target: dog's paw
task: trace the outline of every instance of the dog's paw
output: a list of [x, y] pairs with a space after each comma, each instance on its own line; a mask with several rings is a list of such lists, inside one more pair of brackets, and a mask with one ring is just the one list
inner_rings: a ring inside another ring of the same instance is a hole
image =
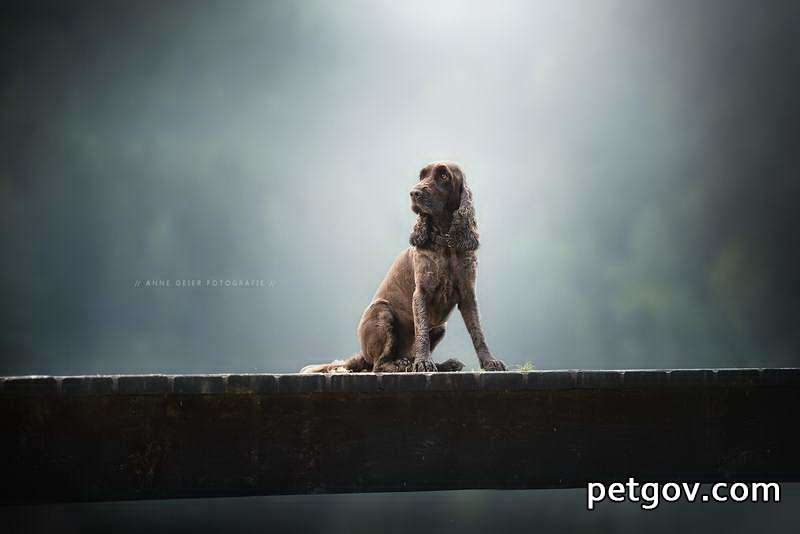
[[507, 370], [505, 365], [502, 361], [495, 359], [485, 361], [481, 363], [483, 371], [505, 371]]
[[412, 371], [415, 372], [436, 372], [436, 364], [429, 359], [418, 358], [414, 360]]

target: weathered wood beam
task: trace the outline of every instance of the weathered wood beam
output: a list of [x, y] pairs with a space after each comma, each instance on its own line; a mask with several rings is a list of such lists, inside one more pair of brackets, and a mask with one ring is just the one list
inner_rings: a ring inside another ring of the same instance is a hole
[[0, 502], [84, 501], [329, 492], [349, 492], [500, 488], [582, 487], [589, 481], [624, 481], [631, 476], [641, 481], [703, 481], [736, 480], [800, 481], [800, 441], [796, 411], [800, 405], [800, 369], [761, 369], [584, 371], [410, 374], [267, 375], [8, 377], [0, 379]]

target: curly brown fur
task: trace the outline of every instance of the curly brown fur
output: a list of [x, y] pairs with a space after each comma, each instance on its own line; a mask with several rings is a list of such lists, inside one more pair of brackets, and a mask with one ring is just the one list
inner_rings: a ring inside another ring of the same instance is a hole
[[418, 216], [409, 240], [412, 245], [398, 256], [362, 317], [358, 329], [362, 351], [344, 361], [305, 367], [301, 372], [365, 371], [386, 372], [460, 370], [464, 366], [455, 359], [437, 365], [431, 359], [431, 353], [444, 336], [447, 318], [457, 305], [473, 342], [482, 370], [505, 370], [505, 365], [493, 357], [485, 341], [480, 321], [475, 293], [475, 286], [479, 240], [472, 194], [462, 170], [456, 163], [442, 161], [428, 164], [420, 172], [419, 181], [411, 191], [411, 208]]
[[[462, 171], [456, 164], [450, 164], [447, 168], [452, 169], [451, 186], [454, 190], [458, 190], [460, 198], [457, 208], [450, 215], [450, 222], [446, 234], [450, 238], [452, 246], [457, 250], [464, 251], [478, 250], [479, 244], [479, 237], [472, 198], [472, 193], [467, 185]], [[417, 247], [424, 247], [429, 246], [432, 238], [432, 232], [436, 231], [434, 224], [434, 214], [418, 211], [418, 217], [409, 240], [411, 245]], [[442, 221], [447, 221], [442, 216], [438, 215]], [[426, 172], [427, 166], [422, 172]]]

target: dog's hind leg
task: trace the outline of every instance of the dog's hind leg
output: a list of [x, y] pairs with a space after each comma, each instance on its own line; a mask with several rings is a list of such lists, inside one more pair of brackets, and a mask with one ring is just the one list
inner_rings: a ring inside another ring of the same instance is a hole
[[396, 335], [394, 330], [395, 316], [388, 302], [380, 300], [373, 303], [365, 312], [358, 329], [359, 338], [362, 346], [362, 350], [365, 360], [372, 362], [372, 369], [376, 372], [393, 372], [397, 371], [395, 363], [396, 353]]

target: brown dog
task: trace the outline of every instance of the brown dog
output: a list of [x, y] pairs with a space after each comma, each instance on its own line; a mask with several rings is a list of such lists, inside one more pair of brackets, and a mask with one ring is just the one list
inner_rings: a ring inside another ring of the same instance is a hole
[[451, 370], [459, 370], [464, 366], [454, 359], [437, 365], [430, 355], [445, 334], [446, 320], [457, 304], [469, 332], [482, 369], [492, 371], [505, 370], [505, 364], [493, 357], [485, 341], [479, 318], [475, 289], [477, 263], [476, 250], [479, 244], [471, 191], [459, 166], [451, 162], [433, 162], [421, 170], [418, 184], [410, 190], [412, 210], [419, 216], [410, 238], [411, 246], [397, 257], [361, 319], [358, 330], [362, 351], [344, 361], [304, 367], [300, 372], [361, 371], [389, 372], [406, 371], [425, 372]]

